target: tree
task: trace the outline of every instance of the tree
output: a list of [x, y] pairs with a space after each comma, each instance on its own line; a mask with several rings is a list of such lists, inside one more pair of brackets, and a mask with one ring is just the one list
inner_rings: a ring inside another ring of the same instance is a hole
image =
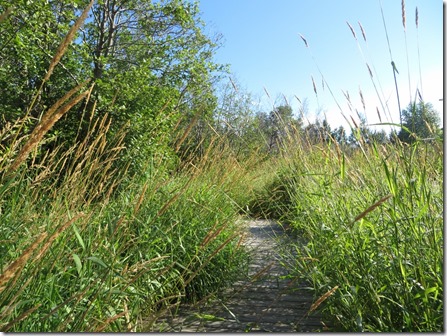
[[[204, 36], [204, 25], [200, 19], [198, 3], [185, 0], [101, 0], [95, 2], [84, 25], [78, 32], [50, 79], [44, 86], [31, 112], [31, 116], [36, 120], [58, 99], [79, 83], [90, 77], [95, 84], [87, 106], [79, 104], [63, 117], [48, 134], [55, 140], [46, 144], [44, 150], [48, 151], [61, 145], [69, 146], [85, 138], [90, 129], [92, 117], [100, 118], [107, 115], [113, 119], [109, 132], [112, 137], [124, 127], [127, 131], [125, 142], [127, 157], [138, 172], [140, 163], [158, 152], [164, 157], [173, 156], [171, 149], [174, 126], [182, 119], [181, 125], [188, 125], [195, 116], [210, 115], [214, 109], [215, 101], [212, 85], [222, 68], [212, 60], [214, 52], [218, 46], [218, 39]], [[3, 118], [0, 123], [14, 120], [25, 115], [31, 98], [40, 84], [59, 45], [79, 14], [89, 1], [85, 0], [36, 1], [16, 0], [12, 8], [9, 0], [0, 0], [0, 14], [9, 9], [9, 15], [0, 25], [0, 112]]]
[[419, 139], [429, 139], [434, 137], [438, 132], [440, 125], [440, 118], [438, 112], [436, 111], [431, 103], [421, 101], [418, 103], [414, 102], [410, 103], [406, 109], [402, 111], [402, 121], [403, 127], [398, 133], [398, 137], [402, 142], [411, 143]]
[[292, 109], [290, 105], [280, 105], [272, 110], [269, 115], [267, 121], [268, 123], [266, 128], [269, 134], [269, 151], [276, 151], [280, 144], [284, 143], [284, 141], [298, 130], [300, 130], [302, 125], [302, 121], [300, 118], [296, 119], [294, 118]]

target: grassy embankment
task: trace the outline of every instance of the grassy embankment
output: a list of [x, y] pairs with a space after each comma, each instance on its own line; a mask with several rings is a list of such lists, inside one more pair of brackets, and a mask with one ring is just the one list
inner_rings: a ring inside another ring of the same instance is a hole
[[[231, 195], [241, 194], [248, 188], [240, 185], [244, 171], [232, 158], [217, 162], [210, 155], [176, 173], [168, 172], [161, 162], [149, 162], [144, 175], [137, 177], [126, 176], [125, 170], [112, 166], [120, 151], [120, 139], [106, 141], [107, 121], [103, 120], [93, 127], [85, 141], [61, 156], [52, 155], [38, 165], [16, 163], [20, 155], [13, 150], [4, 153], [2, 157], [0, 232], [1, 249], [0, 302], [0, 331], [115, 331], [138, 330], [140, 318], [144, 316], [147, 324], [162, 308], [184, 301], [194, 301], [220, 288], [239, 275], [247, 256], [240, 245], [243, 234], [235, 222], [240, 218], [240, 209]], [[27, 148], [32, 138], [20, 137], [10, 148]], [[4, 139], [16, 132], [22, 121], [3, 132]], [[63, 178], [57, 175], [65, 171]]]
[[316, 292], [317, 302], [338, 329], [348, 331], [443, 331], [443, 160], [441, 140], [430, 144], [421, 141], [409, 146], [403, 144], [373, 145], [355, 151], [350, 155], [341, 152], [336, 143], [315, 145], [310, 148], [302, 143], [286, 148], [283, 157], [275, 162], [276, 171], [270, 165], [264, 172], [271, 177], [266, 188], [259, 192], [263, 210], [268, 213], [281, 214], [283, 223], [287, 223], [309, 242], [304, 248], [297, 243], [296, 249], [298, 254], [295, 265], [289, 265], [294, 275], [308, 280]]
[[[296, 246], [298, 255], [295, 264], [289, 266], [294, 275], [308, 280], [316, 292], [315, 308], [319, 306], [334, 325], [336, 330], [385, 332], [396, 331], [444, 331], [443, 308], [443, 147], [442, 138], [436, 129], [428, 140], [415, 136], [416, 141], [410, 145], [401, 142], [397, 139], [386, 144], [368, 143], [360, 135], [359, 129], [355, 124], [352, 130], [357, 133], [359, 147], [347, 149], [332, 139], [326, 143], [312, 144], [304, 137], [292, 138], [290, 142], [282, 148], [282, 155], [264, 167], [265, 184], [258, 189], [258, 196], [253, 208], [257, 212], [278, 217], [293, 228], [309, 242], [306, 246]], [[366, 63], [372, 83], [377, 88], [370, 66]], [[405, 7], [402, 1], [402, 15], [405, 29]], [[348, 24], [357, 42], [357, 38], [352, 27]], [[360, 25], [365, 43], [365, 32]], [[330, 88], [322, 73], [326, 87]], [[416, 28], [418, 19], [416, 9]]]
[[[108, 131], [111, 120], [107, 117], [90, 120], [89, 132], [82, 143], [77, 143], [64, 153], [56, 150], [35, 162], [35, 156], [47, 133], [58, 120], [74, 106], [89, 99], [90, 90], [84, 82], [69, 92], [46, 111], [37, 123], [28, 113], [21, 119], [5, 125], [0, 134], [1, 150], [0, 173], [0, 330], [22, 332], [69, 331], [138, 331], [142, 327], [141, 318], [147, 326], [164, 308], [186, 301], [195, 301], [221, 288], [237, 276], [247, 259], [241, 244], [243, 234], [236, 222], [240, 217], [240, 209], [231, 195], [241, 195], [247, 188], [240, 183], [245, 170], [232, 158], [215, 148], [222, 148], [218, 142], [200, 161], [174, 172], [166, 167], [163, 159], [152, 158], [148, 160], [146, 169], [135, 177], [127, 173], [126, 166], [115, 164], [125, 149], [122, 144], [124, 133], [111, 138]], [[66, 36], [52, 61], [42, 84], [48, 80], [83, 20], [82, 16]], [[38, 90], [27, 111], [32, 109], [38, 95]], [[32, 132], [26, 130], [29, 125], [34, 125]], [[227, 157], [216, 162], [214, 157]]]

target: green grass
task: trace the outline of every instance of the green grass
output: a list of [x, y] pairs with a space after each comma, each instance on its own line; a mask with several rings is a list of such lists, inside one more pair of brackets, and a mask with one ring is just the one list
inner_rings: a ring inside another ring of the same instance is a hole
[[[298, 146], [296, 140], [293, 148], [286, 148], [279, 163], [271, 192], [258, 202], [282, 211], [281, 220], [290, 225], [309, 242], [303, 247], [297, 243], [296, 249], [298, 253], [295, 264], [291, 266], [293, 274], [309, 281], [319, 298], [338, 285], [336, 290], [320, 307], [337, 330], [350, 331], [439, 331], [443, 330], [443, 166], [442, 142], [430, 143], [418, 142], [411, 146], [402, 144], [374, 145], [346, 154], [334, 143], [316, 145], [311, 149]], [[284, 195], [281, 204], [278, 197], [271, 198], [280, 189]]]
[[[52, 331], [137, 331], [153, 322], [164, 309], [183, 302], [193, 302], [226, 286], [240, 274], [240, 269], [246, 262], [247, 256], [240, 243], [243, 231], [236, 224], [241, 210], [230, 195], [236, 185], [237, 170], [233, 169], [231, 174], [218, 174], [205, 159], [200, 166], [187, 167], [176, 173], [168, 172], [160, 161], [149, 163], [144, 173], [135, 177], [125, 176], [125, 169], [114, 169], [112, 163], [119, 152], [120, 140], [106, 142], [103, 130], [99, 129], [96, 136], [63, 155], [36, 166], [31, 163], [22, 166], [11, 175], [3, 175], [0, 186], [1, 199], [0, 262], [0, 330], [37, 332]], [[63, 178], [56, 179], [66, 161], [70, 163]], [[71, 161], [63, 160], [70, 155]]]

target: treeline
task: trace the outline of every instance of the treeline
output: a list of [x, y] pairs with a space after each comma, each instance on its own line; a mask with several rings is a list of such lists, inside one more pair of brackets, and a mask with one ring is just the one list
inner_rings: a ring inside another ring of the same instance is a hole
[[[220, 43], [219, 36], [210, 37], [205, 34], [205, 24], [201, 21], [198, 3], [180, 0], [148, 1], [92, 1], [82, 26], [74, 27], [77, 19], [89, 4], [87, 0], [72, 0], [37, 2], [21, 0], [12, 3], [4, 0], [0, 2], [2, 16], [0, 26], [0, 96], [1, 129], [20, 119], [26, 119], [26, 132], [30, 132], [46, 112], [75, 87], [79, 88], [89, 79], [89, 95], [63, 114], [62, 119], [53, 125], [33, 158], [37, 162], [56, 149], [64, 151], [87, 138], [92, 130], [94, 121], [105, 118], [111, 121], [108, 131], [109, 139], [125, 133], [123, 145], [126, 149], [116, 164], [129, 166], [129, 172], [140, 172], [149, 157], [162, 157], [165, 161], [174, 163], [194, 155], [202, 156], [214, 135], [225, 136], [228, 145], [239, 155], [247, 155], [256, 150], [269, 154], [277, 152], [279, 145], [292, 134], [301, 133], [312, 143], [332, 140], [349, 147], [355, 147], [360, 141], [386, 143], [396, 134], [389, 136], [383, 131], [372, 131], [360, 116], [360, 125], [353, 124], [348, 131], [342, 127], [333, 129], [325, 119], [310, 123], [306, 118], [305, 104], [301, 104], [301, 110], [293, 112], [289, 104], [281, 104], [270, 111], [256, 111], [249, 93], [241, 92], [233, 83], [226, 83], [226, 66], [214, 62], [213, 56]], [[426, 138], [439, 127], [439, 119], [430, 104], [413, 102], [404, 112], [404, 125], [397, 137], [410, 143], [416, 134]], [[1, 139], [2, 151], [8, 151], [10, 144], [7, 139]], [[75, 35], [67, 41], [71, 29]]]

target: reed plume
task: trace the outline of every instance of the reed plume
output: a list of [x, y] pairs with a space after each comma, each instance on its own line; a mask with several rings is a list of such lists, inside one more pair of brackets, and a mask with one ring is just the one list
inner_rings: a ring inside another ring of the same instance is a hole
[[29, 139], [25, 144], [11, 165], [8, 169], [6, 174], [7, 176], [14, 172], [26, 158], [31, 151], [39, 144], [45, 135], [64, 114], [88, 95], [94, 86], [69, 101], [68, 103], [61, 107], [64, 102], [69, 99], [83, 86], [89, 82], [88, 80], [80, 84], [66, 94], [55, 103], [47, 112], [39, 123], [32, 132]]

